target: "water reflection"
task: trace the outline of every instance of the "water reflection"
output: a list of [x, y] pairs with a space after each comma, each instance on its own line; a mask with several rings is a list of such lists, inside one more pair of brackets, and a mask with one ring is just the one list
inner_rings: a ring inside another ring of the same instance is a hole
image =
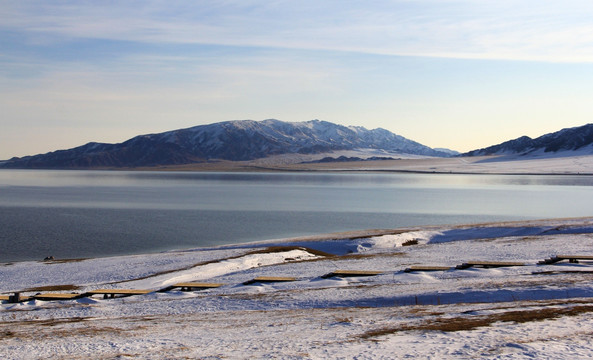
[[580, 186], [593, 186], [593, 176], [575, 175], [526, 175], [444, 174], [379, 173], [235, 173], [213, 172], [151, 172], [129, 171], [79, 171], [57, 170], [0, 170], [0, 186], [143, 186], [212, 184], [239, 184], [243, 183], [268, 185], [277, 184], [301, 186], [316, 185], [351, 186], [427, 186], [431, 187], [450, 186], [454, 187], [492, 185], [523, 185]]
[[445, 174], [341, 173], [229, 173], [0, 170], [0, 248], [5, 249], [5, 259], [27, 258], [36, 249], [45, 249], [42, 258], [55, 249], [72, 253], [71, 257], [106, 255], [259, 240], [348, 230], [543, 218], [593, 216], [593, 176], [464, 175]]

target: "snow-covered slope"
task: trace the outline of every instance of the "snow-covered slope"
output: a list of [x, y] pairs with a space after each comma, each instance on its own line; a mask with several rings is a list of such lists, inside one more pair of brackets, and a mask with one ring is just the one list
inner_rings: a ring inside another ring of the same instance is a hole
[[496, 145], [462, 154], [464, 156], [503, 155], [539, 155], [544, 154], [553, 155], [572, 156], [569, 154], [582, 155], [593, 154], [593, 124], [588, 124], [583, 126], [565, 129], [552, 133], [544, 135], [535, 139], [525, 136]]
[[438, 151], [383, 129], [368, 130], [362, 127], [348, 127], [324, 121], [315, 120], [304, 122], [287, 122], [272, 119], [261, 121], [244, 120], [224, 122], [171, 131], [163, 133], [138, 136], [119, 144], [107, 144], [91, 143], [69, 150], [63, 150], [41, 155], [10, 159], [2, 164], [1, 167], [24, 168], [77, 168], [100, 167], [132, 167], [187, 164], [215, 160], [225, 160], [238, 161], [258, 159], [281, 154], [309, 154], [324, 153], [341, 150], [372, 149], [408, 154], [428, 156], [450, 156], [450, 152]]
[[[83, 292], [98, 288], [141, 289], [157, 290], [179, 281], [195, 281], [224, 284], [217, 288], [185, 292], [174, 290], [116, 299], [104, 299], [98, 296], [62, 301], [29, 300], [18, 304], [0, 303], [0, 353], [4, 359], [94, 358], [313, 359], [343, 358], [378, 359], [420, 358], [425, 359], [584, 359], [593, 357], [591, 341], [593, 304], [593, 261], [565, 262], [547, 265], [537, 263], [555, 254], [593, 255], [593, 218], [571, 219], [370, 231], [156, 254], [80, 260], [0, 264], [0, 293], [23, 291], [22, 295], [53, 292]], [[382, 271], [377, 276], [329, 277], [322, 276], [337, 270]], [[455, 268], [470, 261], [504, 262], [519, 266]], [[262, 276], [294, 277], [296, 281], [244, 283]], [[446, 267], [438, 271], [404, 271], [418, 265]]]

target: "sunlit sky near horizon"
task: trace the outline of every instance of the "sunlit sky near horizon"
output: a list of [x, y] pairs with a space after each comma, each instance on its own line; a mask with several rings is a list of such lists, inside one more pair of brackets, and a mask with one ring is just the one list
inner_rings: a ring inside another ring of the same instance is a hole
[[469, 151], [526, 135], [535, 137], [564, 128], [593, 123], [593, 1], [506, 0], [282, 1], [171, 1], [106, 1], [0, 0], [0, 159], [33, 154], [74, 147], [91, 141], [115, 143], [140, 135], [229, 120], [274, 118], [285, 121], [324, 120], [345, 125], [363, 126], [370, 129], [380, 127], [429, 146]]

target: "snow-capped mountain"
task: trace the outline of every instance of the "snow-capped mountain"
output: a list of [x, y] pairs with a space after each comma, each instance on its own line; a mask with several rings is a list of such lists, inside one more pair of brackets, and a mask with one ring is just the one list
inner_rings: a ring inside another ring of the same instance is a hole
[[523, 136], [500, 144], [481, 149], [471, 151], [462, 155], [465, 156], [498, 155], [515, 155], [546, 154], [554, 154], [568, 152], [576, 152], [593, 154], [593, 124], [588, 124], [580, 127], [568, 128], [533, 139], [527, 136]]
[[91, 143], [72, 149], [56, 151], [45, 154], [10, 159], [0, 164], [0, 167], [23, 168], [78, 168], [101, 167], [134, 167], [185, 164], [216, 160], [230, 160], [234, 161], [251, 160], [282, 154], [315, 154], [341, 150], [364, 149], [376, 149], [407, 154], [430, 156], [451, 156], [448, 152], [438, 151], [380, 128], [372, 130], [353, 126], [348, 127], [318, 120], [303, 122], [286, 122], [270, 119], [262, 121], [243, 120], [223, 122], [155, 134], [141, 135], [119, 144]]

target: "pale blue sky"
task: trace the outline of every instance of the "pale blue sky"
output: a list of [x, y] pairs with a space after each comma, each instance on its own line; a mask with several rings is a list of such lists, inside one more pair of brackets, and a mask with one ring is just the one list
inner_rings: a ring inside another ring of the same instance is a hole
[[74, 147], [90, 141], [121, 142], [133, 136], [234, 119], [302, 121], [320, 119], [342, 124], [386, 129], [429, 146], [467, 151], [526, 135], [534, 137], [563, 128], [593, 123], [593, 1], [436, 0], [362, 1], [249, 1], [102, 1], [0, 0], [0, 159]]

